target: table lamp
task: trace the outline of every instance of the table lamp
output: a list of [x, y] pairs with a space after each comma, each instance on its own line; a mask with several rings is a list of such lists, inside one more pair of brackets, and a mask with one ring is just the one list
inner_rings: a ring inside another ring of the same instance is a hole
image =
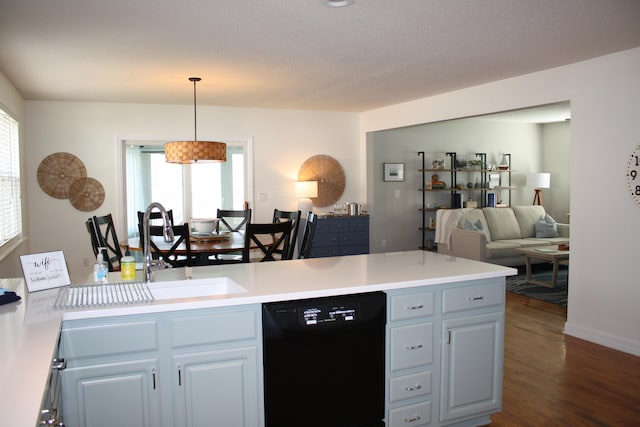
[[529, 173], [526, 177], [526, 185], [530, 187], [534, 187], [535, 191], [533, 202], [532, 205], [542, 205], [542, 188], [550, 188], [550, 173]]
[[318, 181], [297, 181], [295, 185], [296, 191], [296, 197], [299, 199], [298, 204], [298, 208], [301, 212], [303, 216], [306, 216], [306, 213], [312, 211], [313, 205], [311, 199], [318, 197]]

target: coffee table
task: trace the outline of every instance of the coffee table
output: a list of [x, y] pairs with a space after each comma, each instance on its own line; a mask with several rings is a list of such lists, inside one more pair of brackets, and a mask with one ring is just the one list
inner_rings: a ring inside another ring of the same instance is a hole
[[[569, 258], [570, 254], [569, 250], [558, 250], [558, 245], [551, 245], [549, 246], [542, 246], [523, 248], [514, 249], [514, 252], [522, 254], [525, 256], [527, 279], [528, 282], [534, 284], [551, 288], [556, 287], [557, 279], [558, 268], [560, 264], [567, 265], [569, 262]], [[550, 261], [553, 267], [552, 274], [552, 278], [551, 282], [536, 280], [532, 278], [531, 259], [540, 259]]]

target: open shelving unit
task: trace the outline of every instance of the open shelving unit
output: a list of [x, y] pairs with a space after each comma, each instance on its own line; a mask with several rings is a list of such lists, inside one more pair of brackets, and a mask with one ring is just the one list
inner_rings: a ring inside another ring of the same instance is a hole
[[[422, 204], [419, 210], [422, 216], [422, 223], [420, 229], [422, 236], [420, 249], [427, 250], [438, 250], [435, 243], [436, 217], [436, 212], [444, 207], [437, 207], [428, 202], [428, 194], [436, 192], [446, 192], [450, 194], [450, 202], [448, 208], [463, 208], [466, 202], [465, 197], [470, 200], [476, 202], [478, 207], [485, 207], [489, 205], [489, 195], [494, 194], [493, 199], [496, 204], [500, 198], [496, 198], [503, 190], [508, 192], [508, 201], [507, 206], [511, 206], [512, 177], [511, 154], [507, 153], [503, 154], [506, 163], [495, 169], [487, 169], [487, 153], [475, 153], [475, 160], [479, 160], [479, 167], [469, 167], [458, 159], [457, 152], [448, 152], [444, 154], [449, 159], [450, 168], [427, 168], [424, 150], [417, 153], [421, 158], [421, 168], [418, 172], [422, 174], [422, 184], [419, 190], [422, 194]], [[432, 189], [427, 174], [440, 174], [444, 173], [449, 174], [449, 187]], [[500, 174], [500, 185], [493, 187], [489, 186], [491, 174]], [[461, 174], [465, 174], [468, 178], [466, 186], [458, 183]], [[502, 185], [502, 174], [506, 174], [507, 186]], [[475, 174], [477, 184], [472, 183]]]

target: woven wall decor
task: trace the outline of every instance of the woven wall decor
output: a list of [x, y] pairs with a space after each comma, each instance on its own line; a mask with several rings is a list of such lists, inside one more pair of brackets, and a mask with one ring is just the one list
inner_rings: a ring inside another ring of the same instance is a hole
[[64, 152], [58, 152], [50, 155], [43, 159], [38, 168], [37, 173], [37, 179], [40, 186], [44, 192], [52, 197], [59, 199], [65, 199], [69, 197], [69, 191], [72, 184], [76, 179], [87, 177], [86, 167], [80, 159], [72, 154]]
[[325, 207], [330, 206], [339, 200], [344, 191], [345, 185], [345, 176], [343, 168], [337, 160], [327, 155], [316, 155], [306, 160], [299, 170], [297, 180], [300, 181], [318, 181], [318, 197], [310, 199], [314, 207]]
[[69, 193], [69, 201], [78, 210], [86, 212], [93, 211], [99, 208], [102, 204], [104, 202], [105, 194], [104, 188], [100, 182], [93, 178], [85, 178], [77, 178], [71, 185]]

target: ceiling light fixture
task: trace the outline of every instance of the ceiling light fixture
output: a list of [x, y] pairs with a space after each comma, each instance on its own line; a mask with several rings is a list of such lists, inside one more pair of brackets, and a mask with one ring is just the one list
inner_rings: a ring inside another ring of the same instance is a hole
[[165, 158], [167, 163], [187, 164], [201, 162], [226, 162], [226, 144], [221, 142], [205, 141], [197, 141], [197, 134], [196, 96], [196, 83], [202, 79], [199, 77], [190, 77], [189, 80], [193, 82], [194, 88], [194, 141], [177, 141], [166, 143], [164, 147], [165, 151]]
[[353, 4], [355, 0], [324, 0], [325, 5], [329, 7], [332, 7], [336, 8], [345, 7]]

